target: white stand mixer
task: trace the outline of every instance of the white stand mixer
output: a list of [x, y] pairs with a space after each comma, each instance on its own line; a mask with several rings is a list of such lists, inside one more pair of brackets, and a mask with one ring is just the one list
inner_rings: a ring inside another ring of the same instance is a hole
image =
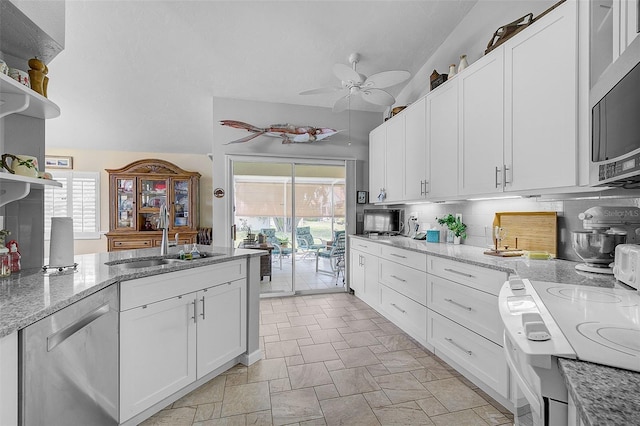
[[572, 246], [576, 254], [586, 263], [576, 265], [576, 269], [581, 271], [608, 274], [613, 274], [612, 265], [614, 258], [616, 245], [626, 243], [635, 244], [640, 241], [640, 208], [617, 206], [613, 207], [597, 206], [588, 209], [577, 216], [583, 221], [584, 231], [571, 231]]

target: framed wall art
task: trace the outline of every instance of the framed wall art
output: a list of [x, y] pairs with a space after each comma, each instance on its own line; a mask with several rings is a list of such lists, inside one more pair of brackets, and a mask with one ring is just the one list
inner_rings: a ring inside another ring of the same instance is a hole
[[73, 158], [70, 156], [45, 156], [45, 169], [73, 169]]

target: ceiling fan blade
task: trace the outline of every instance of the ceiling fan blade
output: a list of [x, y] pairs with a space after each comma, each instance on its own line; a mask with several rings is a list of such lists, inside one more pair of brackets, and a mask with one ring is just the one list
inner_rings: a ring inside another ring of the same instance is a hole
[[365, 101], [378, 105], [390, 106], [395, 103], [395, 98], [391, 95], [385, 91], [380, 89], [371, 88], [361, 91], [362, 97]]
[[392, 71], [387, 71], [374, 74], [368, 77], [364, 82], [363, 87], [367, 87], [384, 88], [388, 87], [393, 86], [409, 79], [411, 75], [408, 71], [398, 70]]
[[349, 105], [349, 100], [350, 94], [347, 95], [338, 99], [335, 103], [333, 107], [333, 111], [334, 113], [341, 112], [347, 109]]
[[356, 83], [362, 81], [360, 74], [347, 65], [338, 63], [333, 66], [333, 71], [336, 76], [341, 80], [345, 82], [349, 82], [350, 81]]
[[339, 91], [343, 89], [342, 87], [323, 87], [325, 88], [321, 88], [304, 91], [299, 93], [299, 95], [309, 95], [322, 94], [333, 93]]

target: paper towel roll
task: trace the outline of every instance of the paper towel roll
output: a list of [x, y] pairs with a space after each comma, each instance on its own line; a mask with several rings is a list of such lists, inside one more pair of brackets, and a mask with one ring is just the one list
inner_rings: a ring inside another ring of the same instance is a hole
[[69, 217], [51, 217], [51, 224], [50, 248], [49, 255], [49, 266], [54, 267], [70, 266], [74, 264], [74, 247], [73, 224], [73, 219]]

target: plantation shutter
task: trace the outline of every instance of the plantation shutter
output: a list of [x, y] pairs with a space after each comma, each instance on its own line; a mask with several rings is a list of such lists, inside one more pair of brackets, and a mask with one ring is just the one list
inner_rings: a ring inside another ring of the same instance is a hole
[[45, 187], [45, 239], [48, 240], [50, 236], [51, 217], [73, 217], [74, 239], [82, 239], [99, 238], [99, 172], [80, 172], [58, 171], [52, 173], [54, 179], [63, 184], [62, 188]]

